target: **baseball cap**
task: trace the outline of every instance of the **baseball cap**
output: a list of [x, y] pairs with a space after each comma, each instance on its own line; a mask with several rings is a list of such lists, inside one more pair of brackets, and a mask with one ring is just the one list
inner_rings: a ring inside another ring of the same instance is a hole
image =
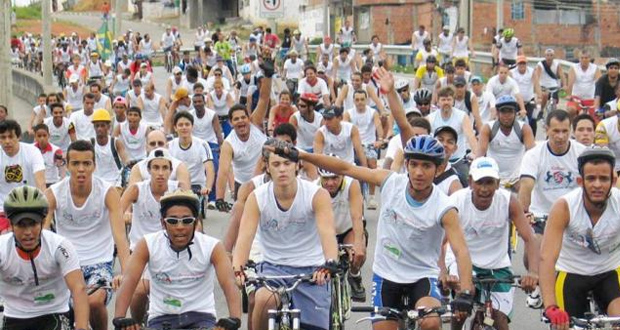
[[117, 96], [114, 100], [113, 104], [121, 103], [122, 104], [126, 106], [127, 106], [127, 103], [125, 98], [121, 96]]
[[443, 28], [443, 30], [450, 30], [450, 27], [448, 25], [444, 25]]
[[77, 83], [79, 80], [79, 76], [76, 74], [71, 74], [70, 78], [69, 79], [69, 83]]
[[493, 159], [489, 157], [481, 157], [474, 160], [471, 165], [469, 174], [475, 182], [486, 177], [490, 177], [495, 179], [499, 179], [499, 168], [497, 162]]
[[324, 110], [323, 114], [322, 114], [324, 118], [329, 119], [333, 118], [337, 116], [341, 116], [343, 112], [342, 107], [332, 106]]
[[317, 73], [325, 73], [326, 71], [326, 70], [325, 66], [321, 63], [322, 64], [319, 64], [316, 68]]
[[189, 94], [187, 88], [183, 87], [179, 87], [175, 92], [173, 97], [173, 101], [177, 101], [184, 98], [189, 96]]
[[172, 158], [168, 149], [159, 147], [161, 148], [159, 148], [153, 149], [149, 154], [147, 160], [147, 166], [149, 166], [151, 161], [158, 158], [168, 160], [172, 165]]
[[422, 114], [417, 108], [413, 107], [408, 107], [410, 108], [405, 109], [405, 115], [408, 116], [411, 114], [416, 114], [421, 117], [422, 115]]
[[439, 126], [434, 132], [433, 137], [437, 137], [440, 133], [444, 132], [448, 132], [452, 134], [456, 142], [457, 139], [458, 141], [458, 134], [456, 130], [450, 126]]
[[216, 60], [217, 62], [222, 61], [223, 61], [223, 57], [218, 55], [216, 58]]
[[176, 66], [175, 66], [172, 71], [173, 74], [182, 73], [182, 69], [180, 67]]
[[478, 76], [473, 76], [470, 81], [471, 81], [472, 85], [474, 83], [482, 83], [482, 78]]
[[460, 76], [456, 76], [454, 80], [454, 85], [457, 86], [465, 86], [467, 83], [464, 77]]
[[140, 64], [140, 68], [147, 68], [148, 66], [146, 62], [144, 62]]
[[519, 57], [518, 55], [516, 62], [519, 63], [527, 63], [527, 59], [524, 55], [520, 55]]

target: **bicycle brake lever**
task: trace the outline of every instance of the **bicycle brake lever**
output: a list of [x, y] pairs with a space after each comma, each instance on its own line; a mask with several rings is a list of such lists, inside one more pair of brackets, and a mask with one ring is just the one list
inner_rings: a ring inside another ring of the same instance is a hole
[[376, 316], [372, 317], [372, 316], [370, 317], [365, 317], [360, 319], [355, 322], [356, 324], [367, 321], [373, 322], [371, 321], [382, 321], [387, 319], [386, 317], [382, 316]]

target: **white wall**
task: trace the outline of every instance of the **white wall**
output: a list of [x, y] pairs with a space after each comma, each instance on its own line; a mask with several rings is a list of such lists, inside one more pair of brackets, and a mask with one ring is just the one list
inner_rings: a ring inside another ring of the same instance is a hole
[[324, 7], [319, 7], [313, 8], [307, 7], [305, 11], [301, 13], [301, 15], [299, 18], [299, 29], [302, 33], [303, 36], [310, 38], [318, 37], [322, 37], [325, 33], [324, 22]]

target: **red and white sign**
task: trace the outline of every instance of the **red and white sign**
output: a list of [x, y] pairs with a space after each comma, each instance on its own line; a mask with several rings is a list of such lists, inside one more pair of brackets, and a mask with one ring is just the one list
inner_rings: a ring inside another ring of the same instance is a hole
[[284, 15], [284, 0], [260, 0], [260, 18], [282, 18]]

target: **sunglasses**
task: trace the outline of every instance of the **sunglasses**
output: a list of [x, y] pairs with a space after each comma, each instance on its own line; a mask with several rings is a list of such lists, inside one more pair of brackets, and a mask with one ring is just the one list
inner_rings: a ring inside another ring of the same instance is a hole
[[222, 74], [214, 74], [214, 76], [222, 76]]
[[430, 104], [430, 102], [425, 102], [427, 103], [419, 103], [416, 105], [421, 106], [429, 106]]
[[151, 141], [150, 143], [149, 141], [149, 146], [154, 147], [161, 147], [165, 146], [165, 142], [163, 141]]
[[171, 217], [166, 217], [168, 218], [164, 218], [164, 220], [167, 224], [174, 225], [181, 223], [184, 225], [189, 225], [193, 224], [196, 220], [196, 218], [194, 217], [177, 218]]

